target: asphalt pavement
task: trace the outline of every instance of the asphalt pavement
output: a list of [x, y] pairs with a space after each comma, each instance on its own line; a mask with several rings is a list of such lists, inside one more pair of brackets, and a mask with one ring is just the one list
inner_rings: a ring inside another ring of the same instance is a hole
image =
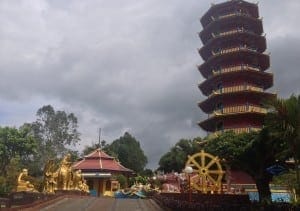
[[36, 209], [32, 208], [32, 210], [49, 211], [163, 211], [163, 209], [151, 199], [118, 199], [106, 197], [67, 197], [53, 203], [45, 207]]

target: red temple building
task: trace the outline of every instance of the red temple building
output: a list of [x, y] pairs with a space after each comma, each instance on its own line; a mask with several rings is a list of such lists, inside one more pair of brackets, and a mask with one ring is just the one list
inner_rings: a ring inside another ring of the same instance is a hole
[[264, 53], [266, 49], [266, 39], [263, 35], [263, 28], [262, 21], [259, 17], [258, 8], [257, 4], [250, 3], [242, 0], [232, 0], [223, 3], [212, 5], [200, 20], [204, 29], [198, 34], [204, 46], [198, 51], [205, 63], [197, 67], [205, 80], [199, 84], [199, 88], [207, 98], [198, 104], [203, 111], [208, 114], [208, 118], [198, 124], [199, 126], [209, 133], [222, 132], [228, 130], [232, 130], [237, 133], [260, 129], [267, 111], [262, 105], [263, 100], [275, 97], [276, 95], [265, 91], [273, 85], [273, 74], [266, 71], [269, 67], [270, 63], [269, 55]]
[[73, 167], [74, 170], [81, 170], [83, 176], [86, 180], [92, 195], [99, 196], [107, 194], [110, 194], [113, 190], [117, 188], [118, 183], [114, 177], [121, 174], [128, 178], [134, 175], [133, 170], [127, 168], [121, 165], [115, 158], [108, 155], [100, 149], [98, 149], [83, 157], [84, 158], [74, 164]]

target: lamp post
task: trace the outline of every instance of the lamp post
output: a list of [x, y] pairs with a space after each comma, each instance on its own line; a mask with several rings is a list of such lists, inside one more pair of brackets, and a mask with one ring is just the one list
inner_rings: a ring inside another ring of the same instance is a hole
[[189, 195], [189, 202], [190, 204], [192, 200], [190, 199], [192, 199], [191, 190], [191, 185], [190, 176], [193, 172], [193, 168], [190, 166], [186, 166], [184, 170], [184, 171], [188, 176], [188, 181]]

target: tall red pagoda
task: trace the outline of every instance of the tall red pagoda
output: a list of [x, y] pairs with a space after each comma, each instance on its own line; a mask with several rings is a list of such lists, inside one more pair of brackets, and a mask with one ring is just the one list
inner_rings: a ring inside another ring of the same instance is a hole
[[208, 118], [198, 124], [200, 127], [209, 132], [220, 132], [228, 130], [232, 130], [237, 133], [258, 130], [262, 127], [263, 119], [267, 111], [262, 105], [263, 99], [272, 98], [276, 95], [265, 91], [273, 85], [273, 74], [265, 71], [270, 67], [269, 55], [263, 53], [266, 49], [266, 37], [262, 35], [263, 29], [262, 21], [259, 17], [258, 8], [256, 4], [251, 3], [241, 0], [233, 0], [222, 3], [213, 5], [204, 15], [201, 19], [203, 30], [198, 34], [203, 43], [203, 47], [199, 49], [199, 53], [205, 62], [197, 68], [205, 79], [198, 87], [207, 98], [198, 104], [203, 111], [208, 114]]

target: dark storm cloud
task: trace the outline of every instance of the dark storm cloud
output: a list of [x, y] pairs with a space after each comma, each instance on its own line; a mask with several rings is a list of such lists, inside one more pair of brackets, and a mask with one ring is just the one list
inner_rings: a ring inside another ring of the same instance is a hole
[[[102, 127], [102, 138], [109, 142], [117, 138], [127, 130], [140, 141], [148, 157], [150, 167], [156, 167], [159, 157], [181, 138], [192, 138], [206, 134], [195, 124], [206, 117], [197, 106], [197, 102], [205, 98], [196, 87], [202, 78], [195, 65], [203, 63], [197, 51], [202, 45], [196, 33], [202, 30], [199, 19], [210, 6], [210, 2], [203, 0], [176, 1], [142, 0], [115, 1], [75, 0], [66, 1], [58, 0], [25, 0], [21, 1], [3, 0], [0, 4], [0, 72], [0, 100], [1, 104], [0, 123], [15, 125], [34, 119], [34, 112], [43, 105], [51, 104], [56, 108], [74, 112], [78, 118], [83, 140], [80, 147], [97, 140], [98, 127]], [[298, 72], [299, 40], [296, 35], [299, 1], [270, 1], [264, 0], [259, 3], [261, 16], [264, 16], [264, 28], [267, 35], [268, 49], [271, 53], [272, 69], [275, 75], [275, 89], [285, 96], [292, 92], [300, 92], [295, 83], [299, 79]]]

